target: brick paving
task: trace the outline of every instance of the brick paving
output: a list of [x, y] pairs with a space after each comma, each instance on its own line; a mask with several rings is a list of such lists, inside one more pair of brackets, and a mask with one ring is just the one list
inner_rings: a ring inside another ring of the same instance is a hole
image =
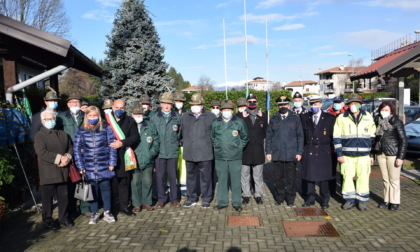
[[[0, 251], [165, 251], [179, 251], [183, 252], [202, 251], [227, 251], [231, 252], [278, 251], [420, 251], [419, 231], [420, 227], [420, 186], [408, 179], [401, 179], [402, 194], [402, 203], [399, 211], [395, 212], [376, 208], [377, 204], [382, 201], [382, 182], [377, 169], [373, 169], [370, 182], [371, 196], [367, 211], [361, 212], [356, 209], [345, 211], [340, 208], [342, 203], [340, 196], [330, 201], [330, 208], [326, 210], [329, 216], [297, 216], [293, 208], [274, 205], [274, 201], [267, 186], [265, 186], [264, 205], [257, 205], [253, 199], [250, 204], [245, 206], [242, 213], [235, 212], [231, 206], [220, 211], [201, 208], [201, 204], [188, 208], [174, 208], [167, 205], [162, 209], [149, 212], [143, 211], [135, 217], [117, 216], [117, 222], [111, 224], [101, 221], [96, 225], [88, 225], [88, 219], [82, 216], [75, 220], [76, 225], [71, 228], [62, 228], [56, 231], [45, 230], [41, 223], [41, 215], [30, 211], [26, 211], [1, 224], [0, 239]], [[322, 222], [330, 222], [340, 237], [287, 237], [283, 225], [283, 221]], [[258, 216], [260, 226], [227, 226], [228, 216]], [[299, 206], [304, 202], [299, 195], [294, 205]], [[319, 207], [318, 202], [314, 207]]]

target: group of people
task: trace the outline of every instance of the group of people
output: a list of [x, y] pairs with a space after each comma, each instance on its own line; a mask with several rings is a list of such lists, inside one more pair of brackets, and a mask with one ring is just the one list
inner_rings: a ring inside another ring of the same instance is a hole
[[[314, 205], [317, 199], [315, 189], [318, 183], [321, 208], [328, 209], [331, 195], [336, 191], [336, 165], [340, 163], [342, 178], [343, 209], [348, 210], [356, 205], [359, 210], [366, 210], [369, 196], [369, 181], [370, 167], [375, 153], [384, 179], [384, 201], [377, 207], [397, 210], [400, 203], [399, 175], [406, 148], [406, 139], [403, 124], [395, 114], [395, 106], [385, 101], [379, 108], [380, 114], [374, 119], [371, 114], [361, 109], [362, 101], [358, 95], [352, 94], [345, 105], [342, 97], [336, 97], [328, 112], [323, 112], [321, 98], [311, 98], [309, 109], [303, 108], [303, 97], [297, 92], [293, 97], [293, 108], [287, 95], [276, 98], [278, 110], [268, 122], [267, 115], [258, 108], [258, 98], [253, 93], [237, 102], [239, 112], [235, 113], [235, 104], [229, 100], [211, 102], [210, 110], [204, 109], [204, 100], [200, 93], [192, 94], [189, 111], [184, 108], [185, 97], [183, 93], [163, 93], [159, 100], [159, 108], [156, 112], [151, 110], [151, 99], [145, 94], [134, 104], [130, 116], [126, 111], [126, 103], [122, 100], [105, 100], [101, 110], [95, 106], [87, 106], [85, 111], [81, 111], [81, 98], [77, 95], [70, 95], [67, 101], [68, 111], [56, 112], [58, 96], [52, 91], [45, 96], [46, 109], [34, 116], [31, 131], [38, 160], [41, 190], [43, 224], [50, 229], [56, 229], [60, 226], [52, 218], [52, 198], [57, 194], [59, 216], [58, 220], [61, 225], [74, 226], [73, 219], [79, 212], [89, 218], [89, 224], [96, 224], [102, 217], [98, 210], [103, 206], [103, 220], [110, 223], [115, 221], [114, 212], [134, 217], [141, 210], [151, 211], [169, 204], [173, 207], [181, 207], [178, 186], [180, 173], [186, 173], [186, 199], [182, 207], [193, 207], [201, 200], [201, 207], [207, 209], [214, 197], [217, 181], [217, 198], [214, 210], [220, 210], [229, 206], [229, 187], [231, 191], [232, 206], [237, 211], [242, 211], [242, 206], [250, 203], [253, 194], [256, 204], [263, 204], [263, 167], [267, 160], [273, 162], [275, 204], [293, 208], [296, 196], [296, 179], [302, 179], [301, 189], [305, 200], [302, 208]], [[69, 165], [74, 165], [92, 186], [94, 199], [89, 202], [81, 201], [78, 205], [74, 197], [75, 184], [69, 181]], [[296, 169], [300, 169], [300, 178], [296, 178]], [[186, 166], [180, 164], [181, 157]], [[356, 186], [352, 180], [356, 175]]]

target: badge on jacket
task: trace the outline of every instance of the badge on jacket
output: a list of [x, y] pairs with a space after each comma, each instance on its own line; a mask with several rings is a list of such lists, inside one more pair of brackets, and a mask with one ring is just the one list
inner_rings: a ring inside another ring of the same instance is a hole
[[238, 137], [238, 131], [237, 130], [233, 130], [232, 132], [232, 136], [236, 137], [237, 135]]
[[178, 125], [173, 125], [173, 131], [177, 131], [178, 129]]
[[149, 137], [146, 138], [147, 143], [152, 143], [153, 139], [150, 135]]

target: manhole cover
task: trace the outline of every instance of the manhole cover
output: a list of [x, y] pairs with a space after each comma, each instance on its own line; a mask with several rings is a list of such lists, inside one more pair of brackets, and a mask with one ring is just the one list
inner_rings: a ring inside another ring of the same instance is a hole
[[289, 221], [284, 221], [283, 226], [287, 237], [339, 237], [338, 233], [330, 222], [323, 222]]
[[328, 216], [328, 214], [321, 208], [294, 208], [294, 210], [297, 216]]
[[228, 216], [227, 221], [227, 225], [230, 226], [260, 226], [260, 224], [259, 217], [255, 216]]

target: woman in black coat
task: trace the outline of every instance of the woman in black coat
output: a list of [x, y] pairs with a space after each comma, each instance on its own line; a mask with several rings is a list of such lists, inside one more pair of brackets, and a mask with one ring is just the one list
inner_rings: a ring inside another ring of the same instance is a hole
[[384, 183], [384, 201], [378, 205], [378, 208], [389, 208], [389, 210], [394, 211], [398, 210], [400, 203], [400, 173], [407, 147], [407, 142], [403, 122], [395, 115], [396, 109], [392, 103], [388, 102], [383, 102], [377, 110], [381, 113], [375, 119], [375, 123], [377, 127], [376, 135], [373, 147], [373, 153], [375, 153], [380, 167]]

